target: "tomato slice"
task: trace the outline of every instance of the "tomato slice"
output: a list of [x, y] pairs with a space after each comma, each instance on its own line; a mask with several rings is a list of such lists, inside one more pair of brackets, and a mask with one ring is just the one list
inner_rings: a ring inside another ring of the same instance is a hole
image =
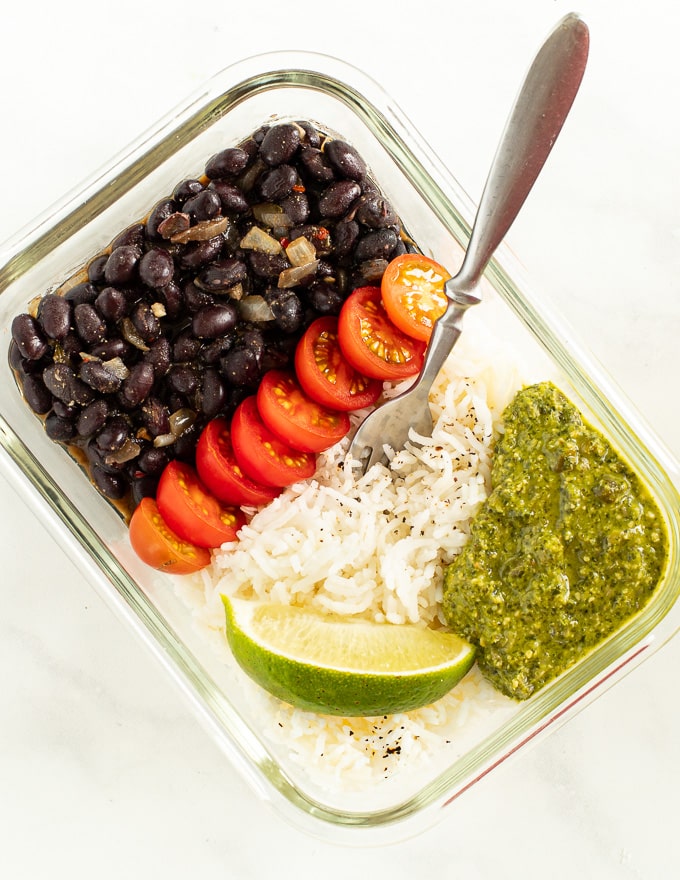
[[353, 367], [367, 376], [384, 380], [397, 380], [416, 375], [422, 367], [426, 343], [407, 336], [390, 321], [382, 301], [380, 287], [368, 286], [355, 289], [343, 304], [338, 320], [338, 341], [343, 354]]
[[390, 319], [398, 328], [412, 338], [427, 341], [431, 334], [435, 321], [445, 312], [448, 302], [444, 287], [451, 275], [444, 267], [425, 255], [407, 253], [394, 258], [388, 265], [384, 273], [381, 284], [381, 292], [383, 304]]
[[382, 392], [382, 381], [365, 376], [353, 368], [342, 353], [338, 341], [338, 319], [330, 316], [316, 319], [307, 329], [297, 345], [295, 355], [295, 371], [301, 387], [309, 397], [326, 407], [347, 412], [374, 405]]
[[229, 424], [225, 418], [219, 417], [209, 422], [200, 435], [196, 450], [196, 468], [199, 476], [209, 490], [222, 502], [231, 505], [261, 506], [270, 503], [280, 492], [279, 488], [266, 486], [251, 479], [243, 473], [236, 460], [233, 449]]
[[351, 427], [348, 414], [321, 405], [305, 394], [294, 375], [288, 371], [272, 369], [265, 374], [260, 383], [256, 397], [258, 411], [265, 425], [281, 440], [289, 444], [292, 448], [305, 452], [320, 452], [331, 447], [345, 436]]
[[236, 409], [232, 418], [231, 432], [234, 454], [239, 465], [244, 473], [252, 479], [271, 486], [285, 487], [303, 479], [311, 478], [316, 470], [316, 460], [313, 454], [296, 450], [280, 440], [263, 422], [257, 407], [256, 396], [252, 395], [243, 400]]
[[245, 517], [238, 508], [225, 507], [207, 489], [191, 466], [179, 461], [171, 461], [164, 469], [159, 481], [156, 498], [159, 511], [166, 523], [183, 539], [199, 546], [207, 548], [216, 548], [227, 542], [235, 540], [238, 529], [245, 523]]
[[129, 525], [129, 537], [133, 548], [142, 561], [153, 568], [173, 574], [188, 574], [199, 570], [209, 564], [211, 558], [209, 550], [184, 540], [169, 527], [161, 515], [155, 500], [150, 497], [144, 497], [133, 513]]

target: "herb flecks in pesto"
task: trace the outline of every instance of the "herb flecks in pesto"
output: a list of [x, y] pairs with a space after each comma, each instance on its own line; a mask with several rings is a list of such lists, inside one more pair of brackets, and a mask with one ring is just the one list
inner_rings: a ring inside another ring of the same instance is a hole
[[446, 572], [443, 605], [449, 627], [479, 646], [478, 661], [483, 674], [504, 694], [524, 700], [583, 656], [645, 605], [658, 583], [666, 557], [666, 535], [658, 509], [634, 472], [601, 435], [585, 422], [580, 413], [555, 386], [547, 382], [522, 389], [503, 413], [504, 431], [497, 444], [492, 472], [492, 491], [472, 525], [470, 540]]

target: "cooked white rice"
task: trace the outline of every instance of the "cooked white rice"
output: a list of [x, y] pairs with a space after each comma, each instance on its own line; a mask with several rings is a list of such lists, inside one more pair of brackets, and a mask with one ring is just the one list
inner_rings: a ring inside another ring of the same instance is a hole
[[[379, 464], [357, 480], [345, 458], [347, 440], [320, 456], [315, 479], [293, 485], [242, 528], [239, 540], [214, 553], [213, 564], [191, 578], [177, 579], [179, 593], [190, 605], [198, 623], [228, 663], [230, 657], [224, 633], [222, 594], [300, 605], [392, 623], [442, 624], [441, 603], [444, 570], [468, 539], [470, 521], [488, 494], [493, 446], [500, 429], [500, 414], [523, 382], [512, 358], [485, 350], [485, 341], [467, 332], [444, 367], [430, 396], [435, 424], [432, 437], [417, 437], [393, 457], [389, 468]], [[334, 779], [339, 786], [356, 785], [387, 776], [444, 748], [461, 749], [469, 719], [490, 719], [510, 711], [514, 705], [496, 692], [474, 668], [451, 693], [432, 706], [388, 718], [354, 719], [315, 715], [278, 702], [243, 675], [242, 686], [249, 689], [268, 738], [287, 748], [292, 758], [315, 778]]]

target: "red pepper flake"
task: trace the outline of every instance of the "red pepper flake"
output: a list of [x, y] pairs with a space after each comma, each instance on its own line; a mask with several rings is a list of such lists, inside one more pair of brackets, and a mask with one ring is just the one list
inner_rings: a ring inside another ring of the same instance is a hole
[[279, 239], [279, 241], [281, 245], [284, 249], [290, 244], [290, 239], [284, 236]]
[[305, 192], [305, 186], [301, 184], [297, 184], [292, 187], [293, 191], [301, 193]]
[[315, 231], [312, 237], [320, 241], [325, 241], [329, 236], [329, 232], [327, 228], [323, 227], [319, 227], [317, 231]]

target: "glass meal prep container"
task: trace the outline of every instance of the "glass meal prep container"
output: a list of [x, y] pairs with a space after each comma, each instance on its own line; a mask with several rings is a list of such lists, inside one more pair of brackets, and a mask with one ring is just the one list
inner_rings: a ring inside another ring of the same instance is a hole
[[24, 403], [7, 360], [11, 321], [37, 296], [54, 289], [107, 247], [120, 231], [142, 218], [183, 179], [200, 175], [208, 158], [226, 146], [235, 145], [267, 121], [305, 119], [353, 144], [366, 161], [375, 180], [393, 204], [403, 226], [422, 251], [448, 267], [459, 264], [474, 212], [470, 201], [393, 102], [371, 79], [336, 59], [309, 53], [282, 52], [252, 58], [227, 68], [135, 142], [124, 155], [0, 248], [0, 373], [0, 461], [9, 480], [24, 495], [116, 613], [130, 625], [184, 691], [198, 717], [261, 798], [301, 828], [333, 840], [384, 842], [410, 835], [448, 816], [458, 797], [512, 755], [574, 714], [672, 637], [680, 622], [680, 503], [678, 466], [606, 377], [530, 291], [511, 252], [502, 245], [486, 273], [482, 303], [466, 317], [466, 327], [476, 321], [506, 339], [521, 355], [530, 374], [558, 385], [633, 467], [661, 510], [668, 537], [668, 560], [661, 582], [645, 609], [568, 671], [527, 700], [460, 731], [459, 739], [417, 766], [368, 787], [338, 789], [314, 778], [284, 747], [266, 736], [258, 709], [201, 633], [167, 577], [140, 563], [129, 545], [126, 525], [116, 509], [99, 495], [75, 460], [45, 434], [42, 423]]

